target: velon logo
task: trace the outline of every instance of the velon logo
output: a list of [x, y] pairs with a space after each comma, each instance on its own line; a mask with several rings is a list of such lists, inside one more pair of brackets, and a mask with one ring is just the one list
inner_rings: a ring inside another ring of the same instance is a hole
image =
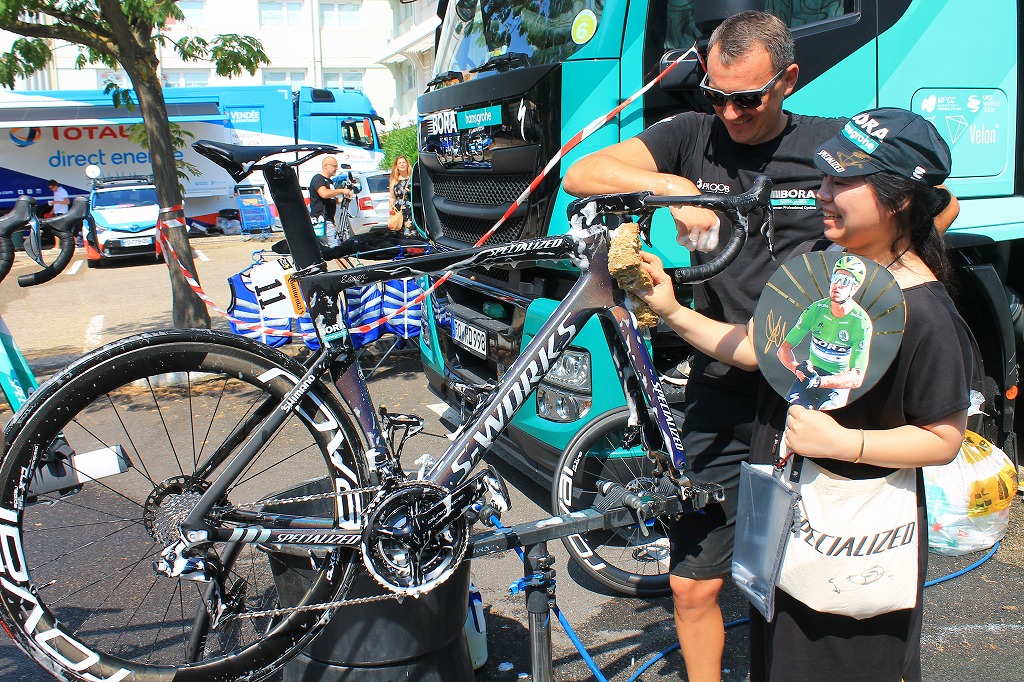
[[881, 127], [877, 121], [866, 114], [859, 114], [846, 124], [843, 130], [843, 135], [852, 142], [869, 154], [874, 152], [880, 141], [884, 140], [889, 131], [888, 128]]

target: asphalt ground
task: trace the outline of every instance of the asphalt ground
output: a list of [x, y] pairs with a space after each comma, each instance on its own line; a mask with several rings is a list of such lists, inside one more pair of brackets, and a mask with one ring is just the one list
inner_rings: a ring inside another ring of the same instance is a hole
[[[127, 262], [107, 269], [89, 270], [82, 264], [46, 285], [32, 289], [18, 289], [15, 277], [35, 268], [20, 252], [11, 275], [0, 286], [0, 312], [35, 372], [42, 378], [88, 350], [133, 332], [164, 328], [170, 321], [170, 294], [164, 267], [147, 260]], [[1019, 496], [1014, 504], [1010, 528], [994, 557], [970, 572], [925, 590], [924, 679], [945, 682], [1007, 682], [1024, 680], [1024, 659], [1019, 651], [1024, 640], [1024, 516]], [[560, 542], [548, 545], [556, 560], [558, 605], [608, 680], [632, 680], [640, 668], [676, 644], [669, 598], [637, 599], [618, 596], [599, 585], [572, 564]], [[486, 682], [527, 679], [530, 663], [524, 597], [508, 595], [508, 586], [522, 576], [522, 564], [513, 552], [476, 559], [471, 567], [484, 599], [490, 657], [475, 679]], [[368, 383], [375, 401], [393, 411], [418, 412], [426, 421], [425, 430], [406, 446], [408, 464], [421, 453], [440, 454], [448, 442], [440, 416], [446, 408], [428, 391], [416, 349], [400, 349], [386, 357]], [[211, 238], [192, 240], [203, 289], [224, 309], [230, 303], [226, 278], [251, 264], [253, 251], [269, 247], [269, 242]], [[506, 479], [513, 497], [513, 510], [502, 520], [508, 525], [548, 515], [550, 492], [543, 477], [495, 454], [488, 458]], [[570, 682], [596, 679], [557, 622], [553, 627], [554, 679]], [[0, 679], [36, 682], [53, 679], [0, 635]], [[746, 680], [747, 627], [739, 623], [727, 631], [723, 681]], [[669, 650], [636, 679], [648, 682], [686, 679], [679, 650]], [[932, 554], [929, 563], [929, 579], [956, 573], [979, 559], [983, 554], [949, 557]], [[722, 597], [725, 621], [737, 621], [747, 616], [746, 601], [730, 586]], [[386, 350], [387, 339], [364, 358], [376, 364]], [[227, 329], [227, 322], [214, 315], [213, 327]], [[10, 412], [0, 412], [0, 423], [6, 423]]]

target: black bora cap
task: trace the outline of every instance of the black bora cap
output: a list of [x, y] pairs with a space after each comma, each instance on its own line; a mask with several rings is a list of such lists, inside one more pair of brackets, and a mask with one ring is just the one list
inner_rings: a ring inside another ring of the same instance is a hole
[[907, 110], [896, 108], [880, 108], [863, 112], [850, 119], [838, 135], [820, 146], [813, 159], [817, 168], [827, 175], [838, 177], [863, 176], [885, 171], [934, 186], [942, 183], [950, 174], [951, 158], [948, 146], [931, 123], [922, 117]]

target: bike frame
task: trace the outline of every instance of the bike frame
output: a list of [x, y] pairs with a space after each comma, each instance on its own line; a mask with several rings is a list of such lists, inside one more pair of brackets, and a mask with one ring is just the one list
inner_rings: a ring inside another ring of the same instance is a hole
[[[358, 373], [355, 354], [343, 324], [338, 323], [338, 298], [347, 287], [486, 265], [504, 265], [541, 260], [573, 260], [581, 269], [581, 277], [485, 400], [480, 403], [454, 441], [426, 473], [424, 479], [454, 492], [427, 513], [429, 524], [436, 516], [461, 514], [475, 492], [463, 484], [494, 441], [590, 317], [598, 314], [632, 414], [636, 415], [643, 445], [648, 448], [659, 436], [671, 461], [681, 470], [686, 463], [683, 447], [646, 345], [623, 303], [624, 297], [608, 273], [606, 227], [576, 233], [428, 255], [328, 273], [292, 168], [281, 162], [269, 162], [263, 170], [282, 221], [305, 300], [320, 337], [321, 348], [307, 363], [308, 370], [273, 412], [262, 409], [236, 431], [253, 434], [202, 497], [181, 526], [188, 545], [209, 541], [234, 541], [352, 547], [361, 541], [359, 496], [340, 496], [338, 525], [325, 529], [323, 519], [261, 513], [227, 514], [233, 520], [251, 519], [260, 523], [227, 529], [210, 527], [203, 520], [317, 380], [330, 370], [337, 390], [348, 403], [369, 441], [367, 453], [373, 471], [400, 475], [397, 462], [392, 461], [367, 388]], [[200, 469], [210, 471], [223, 461], [226, 448], [220, 449]], [[643, 409], [645, 395], [651, 396], [650, 413]], [[338, 480], [343, 493], [349, 482]], [[295, 533], [301, 529], [317, 533]]]

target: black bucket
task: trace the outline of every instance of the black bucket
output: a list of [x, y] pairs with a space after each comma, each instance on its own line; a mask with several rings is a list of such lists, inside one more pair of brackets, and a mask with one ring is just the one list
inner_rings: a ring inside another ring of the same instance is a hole
[[[409, 598], [400, 603], [393, 599], [340, 607], [317, 637], [283, 669], [283, 682], [332, 682], [336, 681], [385, 682], [412, 680], [419, 682], [473, 682], [475, 678], [464, 628], [469, 601], [470, 563], [467, 559], [446, 582], [417, 599]], [[313, 573], [308, 557], [286, 554], [273, 554], [275, 582], [283, 606], [294, 605], [301, 597]], [[387, 592], [361, 568], [348, 598], [380, 595]], [[313, 481], [292, 490], [279, 492], [278, 497], [302, 496], [330, 488], [324, 481]], [[302, 508], [304, 504], [323, 504], [322, 499], [306, 503], [289, 504], [287, 513], [299, 514], [314, 511]]]

